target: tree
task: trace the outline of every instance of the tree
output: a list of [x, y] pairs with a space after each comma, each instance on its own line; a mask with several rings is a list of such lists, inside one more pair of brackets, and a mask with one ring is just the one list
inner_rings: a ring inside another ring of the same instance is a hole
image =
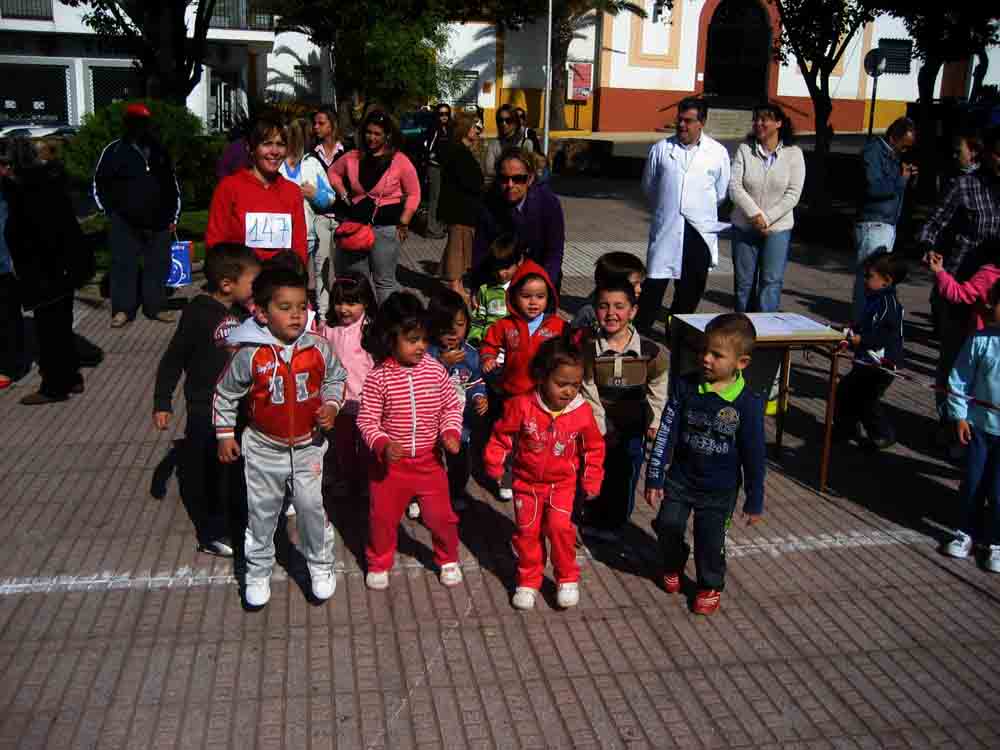
[[182, 104], [201, 78], [206, 49], [206, 38], [217, 0], [194, 0], [194, 29], [189, 37], [186, 16], [190, 0], [158, 0], [154, 3], [143, 0], [60, 0], [66, 5], [85, 9], [84, 22], [97, 33], [133, 54], [147, 97], [161, 99]]

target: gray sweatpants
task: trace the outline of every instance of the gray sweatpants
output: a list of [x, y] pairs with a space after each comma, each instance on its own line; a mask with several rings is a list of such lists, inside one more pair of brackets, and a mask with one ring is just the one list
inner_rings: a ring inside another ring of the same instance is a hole
[[249, 427], [243, 433], [242, 442], [247, 490], [248, 522], [245, 538], [246, 578], [268, 578], [271, 574], [275, 558], [274, 533], [283, 510], [285, 497], [290, 493], [290, 500], [296, 511], [296, 523], [301, 543], [301, 551], [307, 562], [310, 574], [332, 570], [334, 562], [334, 531], [332, 525], [328, 525], [322, 497], [323, 462], [328, 444], [320, 434], [312, 444], [292, 449], [276, 446]]

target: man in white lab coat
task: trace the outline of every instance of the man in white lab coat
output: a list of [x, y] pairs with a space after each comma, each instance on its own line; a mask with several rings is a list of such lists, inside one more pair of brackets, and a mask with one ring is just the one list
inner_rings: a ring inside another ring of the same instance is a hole
[[641, 184], [652, 209], [647, 262], [647, 277], [643, 284], [635, 323], [639, 331], [648, 335], [657, 318], [670, 280], [676, 278], [674, 295], [670, 309], [671, 314], [694, 313], [706, 288], [708, 271], [718, 263], [718, 232], [726, 226], [718, 222], [718, 206], [726, 197], [730, 175], [730, 158], [724, 146], [703, 132], [708, 110], [705, 100], [691, 97], [683, 100], [678, 105], [675, 135], [659, 142], [651, 148]]

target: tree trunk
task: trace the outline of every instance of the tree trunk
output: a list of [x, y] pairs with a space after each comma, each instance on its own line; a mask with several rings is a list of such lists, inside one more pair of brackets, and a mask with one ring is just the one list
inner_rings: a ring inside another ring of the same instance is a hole
[[828, 159], [831, 149], [833, 130], [829, 122], [833, 107], [829, 92], [828, 77], [821, 81], [821, 85], [816, 84], [815, 78], [810, 81], [807, 77], [807, 82], [814, 109], [815, 144], [813, 156], [807, 175], [811, 187], [809, 198], [810, 209], [814, 215], [825, 216], [832, 214], [832, 198], [827, 179], [828, 171]]
[[928, 56], [918, 74], [919, 117], [918, 128], [918, 150], [920, 161], [920, 174], [915, 190], [922, 201], [933, 201], [936, 197], [937, 187], [938, 163], [936, 130], [933, 111], [934, 89], [939, 73], [944, 63], [943, 58]]
[[567, 93], [567, 68], [568, 52], [573, 33], [570, 19], [563, 14], [560, 4], [554, 4], [552, 51], [552, 63], [551, 90], [549, 100], [550, 130], [566, 130], [565, 105]]

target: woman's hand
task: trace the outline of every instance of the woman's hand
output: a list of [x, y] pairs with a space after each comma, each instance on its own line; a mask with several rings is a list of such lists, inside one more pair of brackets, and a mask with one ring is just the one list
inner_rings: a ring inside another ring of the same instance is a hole
[[940, 253], [933, 252], [929, 253], [927, 262], [930, 270], [935, 274], [944, 270], [943, 262], [944, 258]]
[[408, 224], [402, 224], [397, 225], [396, 231], [396, 235], [398, 240], [401, 244], [406, 242], [408, 237], [409, 229]]
[[316, 186], [308, 183], [304, 183], [299, 187], [304, 197], [310, 200], [316, 197], [317, 190]]
[[763, 213], [759, 213], [750, 219], [751, 225], [754, 230], [762, 234], [766, 233], [768, 224], [766, 219]]

